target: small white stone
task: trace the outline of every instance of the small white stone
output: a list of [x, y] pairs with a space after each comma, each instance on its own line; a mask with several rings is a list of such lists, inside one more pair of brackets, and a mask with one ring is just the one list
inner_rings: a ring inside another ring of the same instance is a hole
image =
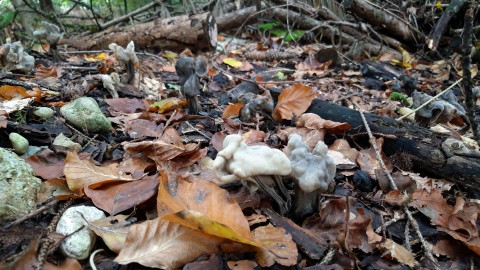
[[46, 107], [39, 107], [32, 113], [35, 115], [43, 119], [47, 119], [51, 117], [55, 114], [55, 111], [53, 109]]
[[[56, 232], [64, 235], [70, 235], [61, 244], [60, 249], [65, 255], [79, 260], [86, 259], [89, 255], [95, 243], [96, 237], [95, 233], [89, 229], [86, 221], [92, 221], [105, 218], [105, 213], [95, 207], [87, 206], [74, 206], [66, 210], [60, 219], [56, 228]], [[72, 235], [70, 234], [76, 231], [84, 225], [82, 229]]]

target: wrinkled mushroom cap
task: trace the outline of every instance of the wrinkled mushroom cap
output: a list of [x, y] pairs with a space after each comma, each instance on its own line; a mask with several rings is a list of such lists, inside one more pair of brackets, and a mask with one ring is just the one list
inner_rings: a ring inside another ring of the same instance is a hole
[[327, 155], [328, 148], [323, 141], [319, 141], [315, 147], [313, 153], [310, 153], [307, 146], [303, 142], [301, 136], [295, 134], [289, 137], [288, 147], [290, 151], [289, 156], [291, 162], [292, 170], [291, 174], [302, 191], [309, 193], [318, 190], [322, 192], [327, 191], [329, 185], [335, 176], [336, 166], [333, 159]]
[[249, 146], [243, 142], [241, 135], [235, 134], [226, 136], [224, 140], [224, 149], [218, 153], [213, 165], [217, 176], [222, 182], [230, 182], [239, 179], [243, 179], [254, 176], [261, 175], [286, 175], [290, 174], [291, 170], [290, 160], [288, 158], [282, 151], [262, 145], [257, 145]]

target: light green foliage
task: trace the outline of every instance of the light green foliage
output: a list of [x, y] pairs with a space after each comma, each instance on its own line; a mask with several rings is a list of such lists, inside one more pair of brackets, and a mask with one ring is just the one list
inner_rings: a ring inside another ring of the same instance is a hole
[[274, 21], [275, 22], [270, 22], [261, 24], [257, 27], [262, 33], [266, 34], [268, 33], [276, 37], [283, 37], [286, 42], [294, 41], [298, 41], [302, 36], [305, 32], [302, 30], [294, 29], [290, 31], [284, 27], [281, 23]]
[[278, 79], [283, 80], [285, 78], [285, 74], [282, 72], [278, 72], [276, 75]]

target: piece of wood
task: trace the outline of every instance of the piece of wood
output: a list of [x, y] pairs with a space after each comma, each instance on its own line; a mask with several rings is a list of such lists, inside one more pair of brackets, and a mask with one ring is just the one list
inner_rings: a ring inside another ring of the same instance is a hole
[[[446, 134], [437, 133], [425, 128], [388, 118], [369, 113], [365, 113], [366, 118], [374, 135], [383, 134], [384, 139], [384, 145], [382, 150], [388, 155], [392, 155], [398, 153], [405, 153], [412, 157], [412, 161], [415, 167], [428, 172], [436, 176], [452, 181], [465, 188], [480, 191], [480, 154], [477, 150], [471, 155], [450, 155], [444, 151], [442, 144], [447, 139], [452, 137]], [[316, 114], [325, 119], [340, 122], [347, 122], [351, 125], [351, 129], [345, 133], [353, 136], [357, 139], [368, 140], [367, 135], [359, 135], [357, 134], [367, 133], [359, 112], [355, 110], [318, 100], [314, 100], [309, 108], [307, 112]], [[280, 92], [271, 90], [272, 97], [276, 100]]]
[[[66, 39], [60, 39], [59, 44], [66, 44], [70, 47], [80, 50], [91, 50], [108, 49], [109, 43], [116, 43], [124, 48], [130, 41], [134, 41], [136, 50], [148, 49], [181, 51], [187, 47], [196, 50], [207, 48], [211, 46], [208, 38], [209, 30], [216, 25], [211, 25], [213, 21], [207, 21], [208, 12], [194, 15], [183, 15], [161, 20], [157, 20], [134, 25], [108, 29], [100, 32], [83, 36], [77, 36]], [[255, 12], [255, 7], [250, 7], [226, 14], [219, 18], [215, 18], [217, 29], [221, 31], [238, 27]]]
[[445, 12], [442, 15], [435, 25], [434, 29], [430, 35], [427, 41], [427, 45], [430, 50], [436, 50], [440, 41], [444, 34], [451, 19], [464, 5], [466, 1], [464, 0], [453, 0], [449, 5]]
[[301, 227], [296, 224], [291, 220], [280, 215], [274, 211], [267, 208], [262, 209], [262, 213], [266, 215], [271, 223], [276, 227], [281, 227], [292, 236], [293, 241], [298, 245], [299, 249], [303, 252], [310, 258], [314, 260], [318, 260], [322, 258], [327, 250], [329, 245], [327, 242], [319, 238], [313, 233]]
[[344, 2], [344, 7], [356, 15], [362, 18], [366, 21], [373, 25], [377, 26], [381, 26], [388, 32], [405, 41], [413, 43], [421, 43], [426, 38], [420, 32], [415, 29], [409, 24], [403, 20], [402, 20], [387, 10], [374, 5], [372, 2], [363, 0], [349, 0]]

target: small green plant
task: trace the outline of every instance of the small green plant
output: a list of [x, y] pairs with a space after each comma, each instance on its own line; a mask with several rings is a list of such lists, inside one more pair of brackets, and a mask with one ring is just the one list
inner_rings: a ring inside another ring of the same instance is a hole
[[395, 101], [399, 101], [403, 104], [409, 106], [413, 105], [412, 104], [407, 98], [407, 97], [400, 93], [396, 92], [392, 92], [390, 95], [390, 100]]
[[274, 21], [275, 22], [270, 22], [261, 24], [257, 27], [261, 32], [265, 34], [268, 33], [276, 37], [283, 37], [284, 41], [287, 42], [293, 41], [297, 41], [303, 36], [304, 32], [303, 30], [298, 30], [294, 29], [289, 32], [281, 23]]
[[14, 118], [17, 123], [22, 124], [27, 124], [26, 117], [26, 112], [24, 112], [20, 110], [19, 111], [15, 111], [14, 114]]

